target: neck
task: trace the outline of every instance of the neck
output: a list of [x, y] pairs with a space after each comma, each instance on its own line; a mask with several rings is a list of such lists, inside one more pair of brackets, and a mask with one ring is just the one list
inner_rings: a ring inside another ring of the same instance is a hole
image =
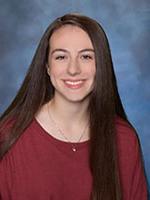
[[57, 121], [61, 125], [66, 126], [69, 128], [68, 126], [70, 126], [70, 128], [74, 126], [83, 126], [87, 123], [88, 117], [87, 111], [88, 105], [88, 100], [83, 102], [70, 102], [62, 101], [64, 100], [58, 102], [54, 99], [52, 99], [48, 104], [49, 109], [52, 114]]
[[[88, 122], [89, 120], [87, 110], [88, 106], [88, 102], [84, 101], [83, 105], [80, 101], [80, 103], [74, 102], [69, 102], [63, 101], [65, 102], [60, 101], [57, 103], [58, 102], [54, 99], [47, 104], [48, 114], [49, 112], [49, 118], [53, 125], [52, 124], [52, 128], [54, 125], [54, 132], [52, 132], [58, 134], [59, 131], [59, 138], [61, 132], [61, 138], [59, 139], [64, 139], [65, 137], [66, 141], [78, 142], [85, 141], [87, 141], [90, 137], [89, 126]], [[62, 136], [63, 134], [63, 138]]]

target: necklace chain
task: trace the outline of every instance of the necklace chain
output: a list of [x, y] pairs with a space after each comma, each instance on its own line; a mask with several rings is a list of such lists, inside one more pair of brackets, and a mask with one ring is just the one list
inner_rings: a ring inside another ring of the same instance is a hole
[[[49, 108], [47, 104], [48, 115], [51, 120], [54, 124], [58, 132], [70, 143], [72, 147], [72, 151], [75, 152], [77, 151], [77, 147], [76, 149], [75, 145], [72, 144], [72, 143], [65, 135], [56, 122], [52, 116], [49, 111]], [[83, 136], [84, 136], [88, 123], [84, 128], [84, 129], [78, 141], [76, 142], [79, 143]]]

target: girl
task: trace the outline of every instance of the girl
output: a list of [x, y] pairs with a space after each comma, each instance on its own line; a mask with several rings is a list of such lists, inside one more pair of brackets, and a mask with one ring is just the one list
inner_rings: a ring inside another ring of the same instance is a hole
[[24, 81], [17, 95], [9, 107], [3, 114], [0, 119], [0, 127], [1, 138], [0, 155], [1, 159], [0, 168], [0, 196], [2, 200], [91, 200], [147, 200], [146, 183], [138, 138], [134, 129], [127, 118], [119, 96], [108, 41], [103, 29], [95, 20], [88, 17], [77, 14], [67, 14], [55, 20], [49, 27], [48, 27], [41, 40]]

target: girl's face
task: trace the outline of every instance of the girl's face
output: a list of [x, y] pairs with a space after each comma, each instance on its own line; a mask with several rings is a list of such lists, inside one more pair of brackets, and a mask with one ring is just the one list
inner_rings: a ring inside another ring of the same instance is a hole
[[87, 99], [93, 88], [93, 86], [96, 70], [94, 49], [91, 41], [87, 33], [79, 27], [71, 25], [65, 25], [57, 30], [53, 33], [50, 39], [50, 49], [48, 61], [48, 66], [47, 66], [51, 81], [55, 89], [54, 98], [57, 99], [61, 99], [72, 102], [80, 102]]

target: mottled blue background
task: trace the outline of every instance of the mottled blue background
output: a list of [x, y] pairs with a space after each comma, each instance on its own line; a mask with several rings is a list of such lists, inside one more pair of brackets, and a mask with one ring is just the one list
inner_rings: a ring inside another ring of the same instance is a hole
[[116, 74], [120, 93], [123, 103], [129, 119], [137, 129], [142, 147], [147, 175], [150, 183], [150, 133], [149, 129], [150, 119], [150, 90], [148, 89], [150, 86], [150, 57], [149, 53], [150, 49], [150, 0], [94, 0], [96, 1], [84, 0], [81, 1], [77, 0], [31, 0], [0, 0], [0, 82], [0, 113], [2, 113], [14, 97], [22, 82], [29, 65], [31, 61], [40, 38], [45, 30], [49, 23], [57, 17], [69, 12], [80, 12], [93, 18], [94, 18], [100, 22], [106, 31], [110, 44]]

